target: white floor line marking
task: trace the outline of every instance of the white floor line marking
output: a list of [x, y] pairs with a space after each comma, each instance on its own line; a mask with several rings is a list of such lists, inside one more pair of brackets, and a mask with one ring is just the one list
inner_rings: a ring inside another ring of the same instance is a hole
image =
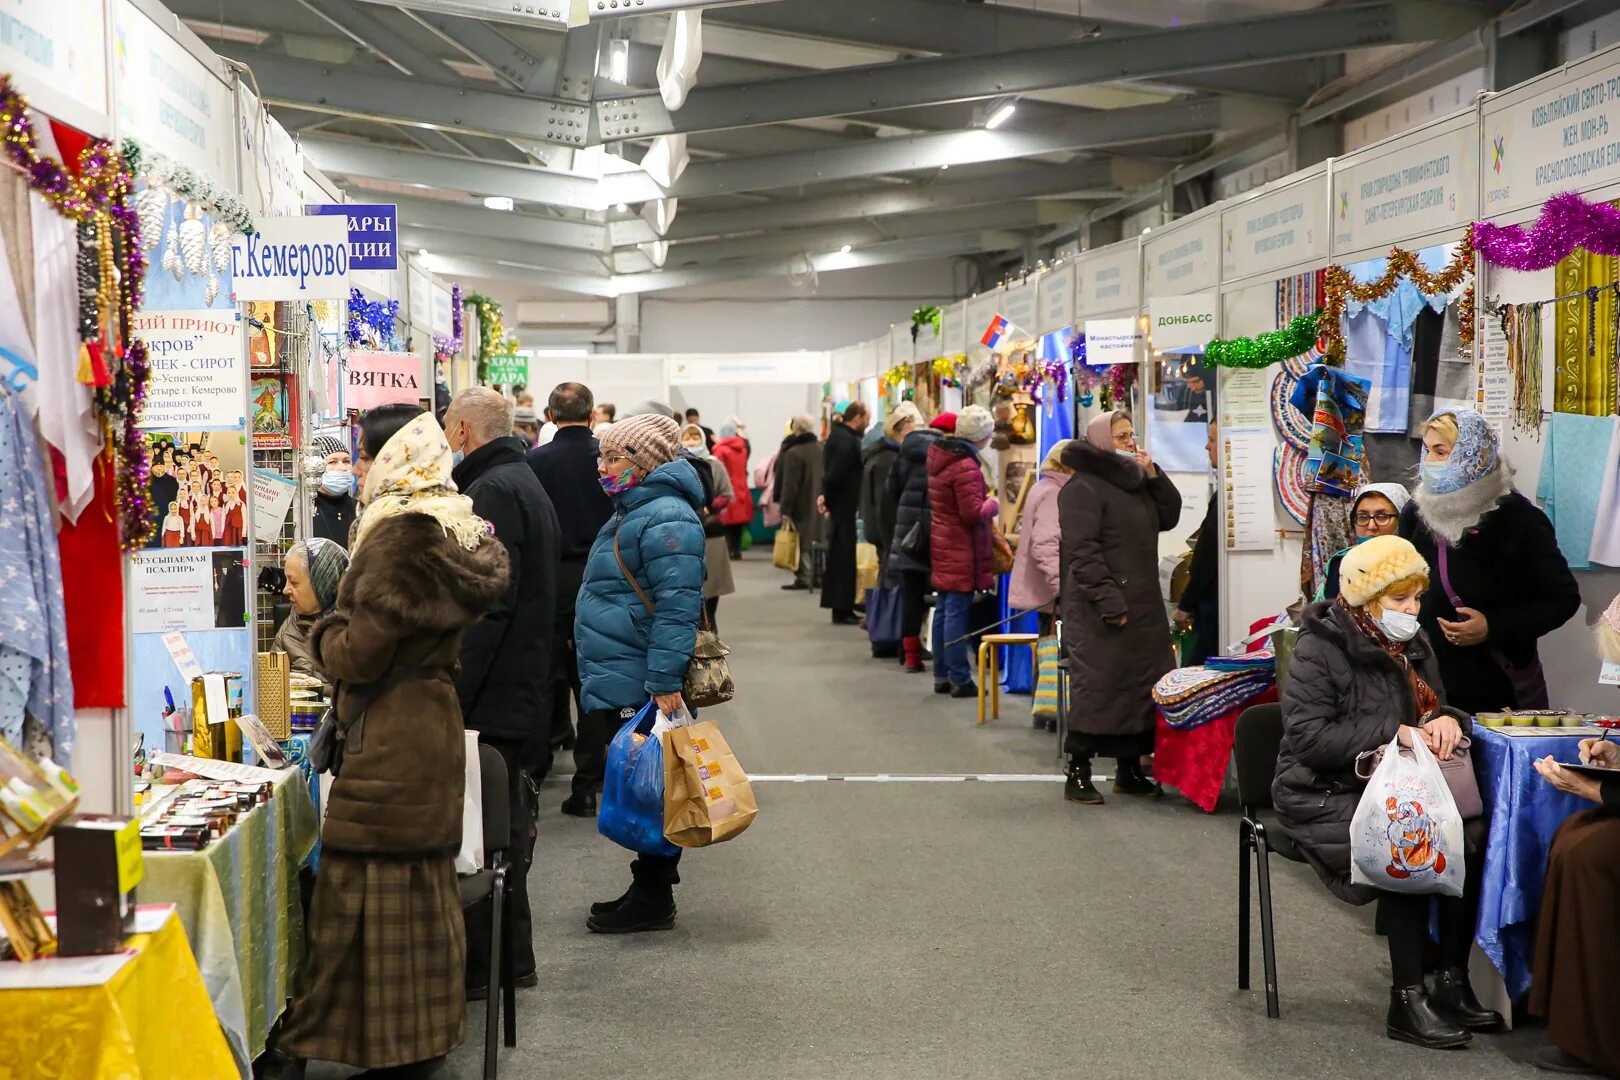
[[[865, 783], [930, 783], [975, 781], [990, 783], [1038, 783], [1061, 782], [1066, 778], [1062, 773], [1047, 774], [885, 774], [863, 775], [799, 774], [775, 774], [751, 775], [748, 779], [753, 783], [817, 783], [840, 782]], [[571, 783], [571, 774], [549, 775], [544, 782], [549, 785]], [[1093, 779], [1096, 783], [1113, 780], [1112, 775], [1095, 775]]]

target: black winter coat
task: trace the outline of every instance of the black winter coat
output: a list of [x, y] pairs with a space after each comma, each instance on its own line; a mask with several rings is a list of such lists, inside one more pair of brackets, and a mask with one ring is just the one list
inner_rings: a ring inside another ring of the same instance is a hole
[[863, 474], [860, 501], [860, 513], [866, 541], [876, 546], [881, 560], [885, 558], [892, 543], [894, 527], [894, 505], [886, 497], [888, 477], [898, 455], [899, 444], [884, 436], [863, 451]]
[[319, 490], [315, 495], [312, 531], [316, 537], [330, 540], [347, 550], [350, 544], [350, 532], [357, 515], [357, 501], [352, 494], [333, 496]]
[[526, 462], [524, 442], [511, 436], [495, 440], [468, 455], [452, 473], [458, 489], [472, 499], [474, 511], [490, 523], [509, 555], [510, 579], [503, 594], [463, 636], [457, 689], [466, 727], [493, 738], [527, 740], [546, 737], [549, 727], [549, 674], [561, 531], [551, 500]]
[[560, 426], [550, 443], [527, 452], [527, 462], [549, 497], [560, 527], [557, 587], [553, 621], [571, 637], [578, 594], [592, 543], [613, 512], [612, 499], [600, 486], [597, 468], [600, 444], [586, 426]]
[[[1537, 641], [1574, 617], [1581, 604], [1579, 588], [1559, 548], [1553, 528], [1543, 512], [1511, 487], [1511, 478], [1498, 472], [1487, 476], [1436, 505], [1420, 492], [1403, 512], [1398, 533], [1410, 540], [1430, 567], [1430, 586], [1423, 596], [1420, 618], [1436, 653], [1440, 672], [1453, 704], [1471, 714], [1517, 707], [1511, 681], [1491, 653], [1496, 650], [1517, 668], [1537, 662]], [[1469, 523], [1447, 555], [1447, 569], [1452, 588], [1465, 605], [1483, 612], [1488, 624], [1488, 640], [1471, 648], [1452, 645], [1438, 626], [1438, 619], [1458, 619], [1441, 579], [1437, 537], [1428, 517], [1447, 522], [1454, 534], [1458, 497], [1473, 497], [1476, 504], [1461, 519]]]
[[908, 556], [896, 546], [921, 522], [930, 516], [927, 463], [928, 451], [942, 435], [933, 428], [922, 428], [910, 431], [902, 442], [886, 482], [884, 498], [892, 524], [892, 545], [887, 568], [896, 571], [926, 572], [930, 569], [926, 545], [917, 560]]
[[[1365, 785], [1355, 772], [1357, 755], [1387, 745], [1401, 725], [1418, 721], [1413, 691], [1406, 670], [1377, 643], [1368, 638], [1338, 601], [1318, 601], [1305, 609], [1282, 700], [1284, 731], [1272, 793], [1282, 831], [1294, 841], [1330, 890], [1349, 903], [1364, 904], [1379, 896], [1379, 890], [1350, 883], [1350, 825]], [[1406, 656], [1445, 707], [1447, 700], [1431, 642], [1423, 632], [1407, 643]], [[1466, 735], [1472, 722], [1454, 711]]]
[[859, 508], [863, 470], [861, 436], [846, 424], [840, 422], [832, 424], [823, 451], [822, 493], [830, 517], [853, 519]]

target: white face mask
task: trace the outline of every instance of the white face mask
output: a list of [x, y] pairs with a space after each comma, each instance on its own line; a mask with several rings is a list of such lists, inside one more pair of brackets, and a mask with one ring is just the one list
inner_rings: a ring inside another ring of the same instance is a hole
[[1114, 451], [1117, 455], [1125, 459], [1135, 461], [1136, 459], [1136, 454], [1134, 451], [1116, 448]]
[[1379, 621], [1383, 631], [1393, 642], [1406, 642], [1415, 637], [1421, 625], [1417, 616], [1390, 609], [1380, 610]]

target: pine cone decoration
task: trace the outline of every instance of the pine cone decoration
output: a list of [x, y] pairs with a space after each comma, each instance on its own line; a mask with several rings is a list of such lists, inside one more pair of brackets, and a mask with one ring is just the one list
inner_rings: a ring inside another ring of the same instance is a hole
[[177, 282], [182, 280], [184, 275], [184, 268], [181, 260], [177, 242], [177, 230], [169, 232], [162, 257], [162, 268], [172, 274]]
[[150, 184], [135, 196], [136, 209], [141, 236], [141, 247], [148, 252], [157, 250], [162, 240], [169, 199], [167, 191], [162, 187]]
[[211, 264], [207, 269], [208, 278], [203, 295], [206, 304], [211, 306], [220, 291], [220, 282]]
[[205, 227], [193, 208], [188, 208], [187, 214], [180, 224], [178, 230], [181, 256], [186, 271], [193, 275], [200, 275], [207, 269], [209, 261]]
[[210, 236], [211, 251], [214, 268], [222, 274], [231, 268], [231, 230], [225, 223], [216, 221], [212, 228]]

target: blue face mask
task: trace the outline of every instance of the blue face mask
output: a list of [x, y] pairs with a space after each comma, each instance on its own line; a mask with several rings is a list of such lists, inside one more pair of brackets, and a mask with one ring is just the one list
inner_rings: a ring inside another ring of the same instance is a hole
[[1136, 456], [1135, 451], [1115, 448], [1114, 452], [1119, 456], [1127, 460], [1136, 461]]
[[452, 453], [452, 459], [453, 467], [460, 465], [465, 458], [465, 454], [459, 450], [454, 450]]
[[1425, 461], [1420, 467], [1420, 474], [1423, 485], [1432, 492], [1440, 492], [1449, 467], [1449, 461]]
[[321, 489], [324, 493], [334, 496], [339, 496], [351, 493], [354, 488], [354, 477], [352, 472], [328, 469], [323, 475], [321, 482]]

